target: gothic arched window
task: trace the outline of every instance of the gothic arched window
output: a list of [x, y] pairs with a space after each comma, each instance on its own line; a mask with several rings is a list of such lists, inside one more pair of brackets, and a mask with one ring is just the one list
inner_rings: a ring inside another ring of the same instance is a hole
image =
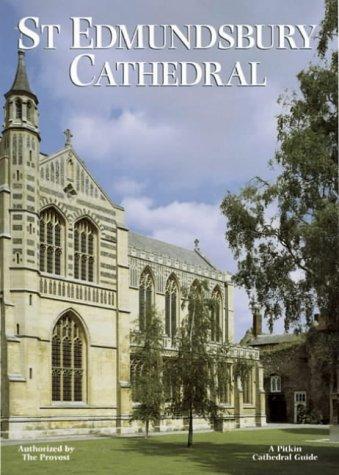
[[84, 401], [85, 383], [86, 343], [82, 326], [77, 319], [70, 312], [59, 319], [53, 330], [52, 343], [52, 401]]
[[62, 261], [64, 242], [64, 236], [65, 224], [61, 215], [53, 208], [49, 208], [40, 213], [40, 271], [58, 275], [61, 275], [63, 270]]
[[97, 235], [97, 231], [93, 224], [88, 219], [84, 218], [76, 223], [74, 229], [74, 277], [77, 279], [93, 282], [95, 279], [96, 251]]
[[192, 293], [196, 293], [200, 295], [201, 293], [201, 282], [197, 279], [195, 279], [192, 283], [190, 287], [190, 292]]
[[144, 331], [146, 327], [149, 316], [152, 308], [154, 297], [154, 285], [152, 276], [150, 270], [146, 269], [142, 274], [140, 279], [139, 292], [139, 327], [140, 331]]
[[222, 317], [221, 319], [222, 313], [222, 296], [219, 288], [217, 287], [212, 294], [212, 298], [211, 321], [211, 340], [219, 343], [222, 339], [222, 331], [221, 327]]
[[22, 119], [22, 101], [19, 99], [18, 98], [15, 102], [16, 118], [18, 119]]
[[167, 336], [173, 338], [176, 333], [178, 313], [178, 288], [176, 280], [174, 276], [170, 276], [167, 281], [165, 293], [165, 331]]

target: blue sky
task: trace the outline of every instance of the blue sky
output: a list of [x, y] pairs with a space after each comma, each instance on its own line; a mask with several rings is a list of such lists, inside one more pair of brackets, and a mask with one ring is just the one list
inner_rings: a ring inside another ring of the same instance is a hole
[[[19, 19], [25, 16], [39, 16], [42, 23], [57, 23], [62, 25], [62, 33], [58, 39], [56, 50], [45, 50], [40, 46], [26, 53], [30, 84], [40, 101], [41, 151], [50, 153], [62, 148], [64, 141], [63, 131], [68, 127], [73, 131], [75, 149], [113, 199], [126, 207], [128, 224], [133, 230], [191, 249], [197, 236], [205, 254], [222, 269], [234, 272], [236, 265], [224, 239], [226, 221], [219, 213], [219, 205], [227, 190], [236, 191], [255, 175], [266, 177], [273, 176], [267, 165], [276, 148], [276, 116], [280, 110], [276, 98], [287, 89], [297, 89], [296, 73], [316, 59], [315, 47], [308, 51], [219, 51], [131, 52], [112, 50], [96, 51], [97, 60], [128, 61], [219, 61], [229, 67], [236, 61], [261, 61], [269, 84], [264, 88], [135, 88], [78, 88], [69, 81], [69, 65], [76, 53], [70, 49], [70, 16], [92, 16], [96, 23], [123, 24], [212, 24], [320, 24], [323, 12], [323, 0], [195, 0], [178, 1], [150, 0], [119, 1], [115, 0], [85, 0], [49, 2], [34, 0], [3, 0], [0, 5], [0, 59], [1, 63], [0, 90], [5, 93], [10, 87], [16, 67], [18, 33], [16, 26]], [[235, 326], [238, 340], [252, 323], [245, 293], [237, 289], [235, 296]]]

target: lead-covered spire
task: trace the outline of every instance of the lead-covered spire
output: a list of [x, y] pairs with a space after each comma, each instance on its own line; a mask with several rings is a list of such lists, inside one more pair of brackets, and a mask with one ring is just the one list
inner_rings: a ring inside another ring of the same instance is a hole
[[25, 59], [25, 55], [24, 51], [20, 50], [18, 52], [18, 62], [15, 77], [12, 85], [9, 91], [5, 94], [6, 102], [4, 110], [5, 114], [4, 121], [4, 132], [9, 129], [20, 129], [36, 133], [39, 137], [39, 124], [38, 101], [37, 97], [32, 91], [30, 87], [26, 71]]
[[22, 50], [18, 50], [18, 61], [16, 73], [14, 81], [9, 91], [5, 95], [6, 99], [10, 94], [26, 94], [30, 96], [37, 102], [38, 102], [37, 98], [31, 89], [29, 83], [26, 70], [25, 57], [25, 52]]

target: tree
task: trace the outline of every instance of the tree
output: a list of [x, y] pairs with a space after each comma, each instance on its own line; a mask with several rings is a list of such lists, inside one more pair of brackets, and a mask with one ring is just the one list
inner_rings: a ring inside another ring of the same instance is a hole
[[163, 359], [162, 355], [163, 343], [163, 325], [155, 310], [152, 307], [148, 312], [144, 331], [132, 334], [132, 342], [136, 349], [133, 355], [132, 367], [134, 368], [131, 379], [133, 399], [139, 404], [133, 409], [132, 420], [142, 420], [145, 424], [145, 437], [148, 438], [149, 434], [149, 426], [151, 421], [155, 423], [160, 420], [164, 400], [162, 379], [163, 367]]
[[325, 56], [329, 42], [337, 33], [336, 1], [325, 0], [325, 17], [321, 25], [319, 48], [319, 63], [297, 74], [301, 91], [280, 99], [284, 109], [278, 118], [278, 134], [279, 148], [270, 164], [276, 171], [276, 177], [271, 183], [257, 176], [237, 194], [228, 193], [220, 207], [229, 222], [226, 237], [238, 263], [238, 270], [234, 277], [236, 283], [246, 288], [252, 304], [259, 303], [263, 308], [272, 330], [274, 320], [283, 315], [287, 331], [291, 324], [298, 326], [303, 319], [310, 325], [316, 311], [327, 321], [327, 329], [339, 330], [339, 314], [337, 300], [339, 285], [337, 246], [338, 189], [337, 168], [338, 138], [337, 79], [337, 53]]
[[[300, 92], [279, 99], [285, 109], [278, 117], [277, 127], [279, 148], [270, 164], [276, 171], [275, 179], [270, 182], [257, 176], [237, 194], [228, 193], [220, 207], [228, 221], [227, 240], [238, 262], [238, 270], [233, 280], [246, 289], [252, 305], [258, 304], [263, 308], [272, 332], [274, 320], [284, 317], [286, 332], [293, 324], [298, 330], [302, 329], [301, 321], [306, 323], [309, 353], [325, 354], [317, 366], [310, 358], [310, 367], [314, 380], [321, 378], [318, 387], [325, 387], [330, 380], [331, 421], [335, 422], [335, 398], [331, 398], [331, 393], [338, 393], [339, 382], [337, 378], [339, 363], [339, 312], [338, 301], [339, 289], [337, 221], [338, 217], [338, 179], [337, 172], [338, 136], [337, 52], [330, 52], [329, 45], [332, 39], [337, 36], [337, 1], [325, 0], [325, 17], [321, 24], [318, 47], [319, 62], [298, 74]], [[320, 314], [319, 332], [311, 328], [316, 312]]]
[[324, 57], [328, 48], [328, 43], [334, 38], [338, 31], [338, 4], [336, 0], [325, 0], [325, 13], [323, 21], [321, 23], [321, 28], [319, 37], [318, 50], [320, 57]]
[[172, 401], [169, 411], [174, 415], [180, 414], [187, 415], [188, 421], [188, 441], [187, 446], [191, 447], [193, 443], [193, 415], [215, 419], [217, 415], [217, 406], [215, 399], [217, 389], [216, 374], [218, 359], [216, 352], [212, 349], [210, 344], [211, 316], [211, 309], [214, 304], [213, 299], [208, 298], [208, 285], [206, 281], [196, 281], [189, 290], [184, 290], [184, 305], [187, 309], [187, 315], [184, 319], [178, 332], [178, 350], [176, 355], [171, 358], [168, 369], [171, 373], [171, 379], [175, 389], [172, 395]]

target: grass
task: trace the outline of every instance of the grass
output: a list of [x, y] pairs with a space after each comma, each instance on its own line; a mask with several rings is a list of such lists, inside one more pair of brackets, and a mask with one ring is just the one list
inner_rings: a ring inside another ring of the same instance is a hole
[[[140, 438], [114, 438], [46, 443], [36, 445], [58, 446], [67, 444], [75, 449], [70, 461], [49, 462], [35, 461], [23, 461], [18, 445], [2, 447], [2, 455], [3, 473], [7, 475], [37, 475], [81, 474], [141, 475], [222, 474], [295, 474], [302, 473], [323, 475], [338, 473], [339, 463], [338, 459], [339, 453], [338, 446], [319, 440], [328, 438], [328, 433], [325, 429], [273, 429], [249, 431], [232, 431], [225, 433], [203, 433], [194, 435], [194, 445], [191, 449], [186, 448], [186, 436], [182, 434], [152, 437], [147, 440]], [[251, 457], [255, 453], [266, 453], [271, 445], [282, 445], [303, 446], [302, 454], [313, 453], [319, 457], [317, 462], [268, 462], [254, 462]], [[24, 445], [33, 445], [32, 441]]]

